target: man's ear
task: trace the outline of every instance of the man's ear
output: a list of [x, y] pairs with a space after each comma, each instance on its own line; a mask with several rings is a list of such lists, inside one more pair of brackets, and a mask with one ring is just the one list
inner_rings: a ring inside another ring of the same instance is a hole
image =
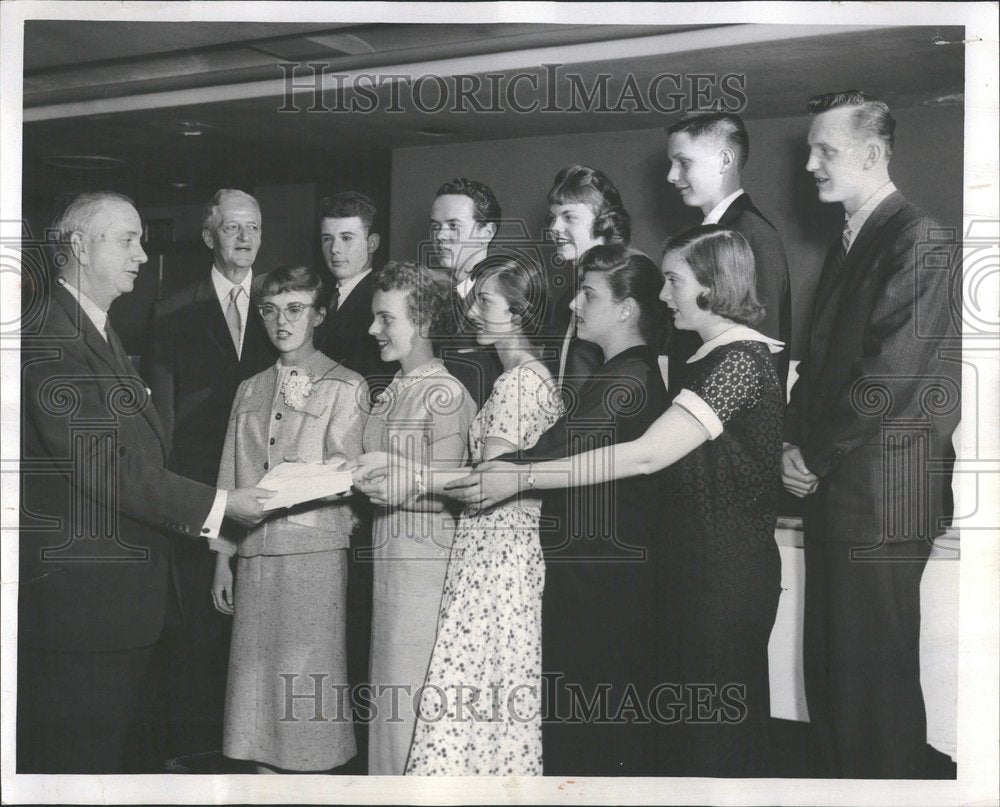
[[378, 249], [380, 245], [380, 235], [377, 233], [370, 233], [367, 239], [367, 247], [369, 255], [374, 254]]
[[85, 265], [89, 262], [89, 257], [87, 252], [86, 239], [83, 233], [74, 230], [70, 237], [70, 248], [76, 261], [81, 265]]
[[203, 241], [208, 248], [214, 250], [214, 237], [212, 231], [208, 229], [203, 229], [201, 233]]
[[497, 226], [496, 222], [489, 222], [479, 225], [480, 230], [487, 235], [487, 240], [490, 241], [495, 237], [497, 230]]
[[866, 147], [866, 155], [863, 168], [867, 171], [878, 164], [882, 156], [883, 148], [881, 144], [877, 141], [873, 140], [868, 143]]
[[734, 150], [729, 147], [723, 147], [720, 151], [720, 156], [721, 162], [720, 169], [720, 173], [726, 173], [731, 170], [736, 164], [736, 155]]

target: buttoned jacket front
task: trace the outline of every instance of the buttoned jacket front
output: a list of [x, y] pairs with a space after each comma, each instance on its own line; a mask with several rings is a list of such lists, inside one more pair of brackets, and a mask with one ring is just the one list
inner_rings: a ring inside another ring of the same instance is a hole
[[[321, 462], [339, 454], [351, 459], [359, 456], [368, 403], [368, 387], [361, 376], [317, 351], [296, 369], [296, 376], [307, 375], [312, 390], [297, 407], [290, 406], [278, 386], [278, 366], [273, 366], [240, 384], [233, 404], [220, 465], [218, 485], [226, 489], [257, 485], [267, 472], [290, 457], [302, 462]], [[214, 551], [246, 557], [303, 553], [347, 548], [357, 520], [350, 498], [338, 501], [314, 501], [276, 512], [243, 536], [227, 521], [222, 538], [209, 542]]]

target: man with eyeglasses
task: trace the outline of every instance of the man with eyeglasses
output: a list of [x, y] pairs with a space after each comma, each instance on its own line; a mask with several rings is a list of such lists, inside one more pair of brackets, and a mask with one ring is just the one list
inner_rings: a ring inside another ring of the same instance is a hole
[[[239, 383], [268, 367], [277, 358], [256, 308], [250, 302], [252, 267], [261, 243], [261, 214], [258, 202], [242, 190], [220, 189], [203, 209], [201, 237], [213, 254], [212, 268], [197, 282], [159, 301], [153, 312], [149, 345], [143, 357], [142, 371], [152, 391], [152, 399], [164, 425], [170, 450], [168, 468], [210, 486], [215, 484], [232, 401]], [[171, 752], [181, 755], [221, 749], [223, 707], [231, 620], [215, 611], [206, 593], [211, 587], [215, 559], [204, 544], [176, 546], [175, 559], [182, 617], [174, 659], [177, 663], [170, 685], [175, 746]]]
[[131, 292], [147, 256], [140, 242], [143, 224], [131, 200], [114, 192], [96, 192], [74, 197], [56, 220], [59, 274], [46, 296], [30, 275], [24, 279], [25, 309], [39, 314], [21, 325], [22, 372], [21, 495], [18, 609], [18, 772], [106, 774], [149, 771], [153, 763], [143, 736], [153, 720], [148, 674], [155, 668], [176, 601], [170, 574], [171, 543], [201, 545], [217, 535], [225, 515], [248, 527], [263, 518], [260, 499], [269, 494], [257, 488], [218, 490], [167, 469], [167, 437], [145, 389], [109, 320], [108, 310], [114, 299]]

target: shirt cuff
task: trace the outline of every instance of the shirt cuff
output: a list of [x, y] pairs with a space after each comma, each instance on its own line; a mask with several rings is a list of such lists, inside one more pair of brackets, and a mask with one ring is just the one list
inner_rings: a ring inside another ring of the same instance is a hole
[[679, 405], [692, 415], [707, 431], [710, 439], [715, 440], [723, 431], [723, 425], [716, 413], [707, 403], [691, 390], [685, 388], [681, 390], [674, 399], [673, 403]]
[[205, 538], [212, 539], [218, 538], [228, 501], [228, 492], [219, 488], [216, 492], [215, 500], [206, 520], [201, 529], [201, 536]]

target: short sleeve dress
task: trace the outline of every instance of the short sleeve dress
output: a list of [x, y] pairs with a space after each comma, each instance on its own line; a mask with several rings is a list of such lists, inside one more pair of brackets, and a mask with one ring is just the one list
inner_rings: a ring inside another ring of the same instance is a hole
[[[539, 539], [539, 505], [518, 501], [507, 502], [482, 512], [466, 509], [461, 516], [446, 576], [437, 636], [406, 772], [419, 775], [541, 775], [541, 609], [545, 570]], [[497, 436], [521, 449], [530, 448], [560, 417], [563, 408], [551, 378], [541, 366], [530, 362], [502, 373], [470, 430], [470, 451], [474, 463], [482, 460], [485, 440]]]
[[674, 563], [667, 568], [665, 617], [676, 622], [670, 633], [676, 638], [674, 677], [687, 686], [706, 685], [712, 688], [710, 714], [717, 719], [684, 722], [676, 734], [674, 765], [678, 773], [691, 776], [757, 776], [766, 774], [769, 709], [768, 643], [780, 595], [780, 557], [774, 538], [777, 494], [780, 490], [781, 435], [784, 394], [766, 342], [748, 328], [754, 339], [741, 338], [712, 347], [707, 343], [691, 363], [685, 386], [673, 401], [700, 421], [712, 438], [664, 471], [664, 512], [670, 512], [669, 540]]
[[[372, 719], [369, 729], [369, 773], [373, 775], [403, 775], [413, 733], [420, 687], [424, 682], [434, 643], [448, 558], [456, 524], [455, 516], [447, 509], [417, 509], [413, 507], [377, 507], [373, 530], [373, 606], [370, 678], [372, 688]], [[458, 435], [465, 443], [476, 406], [462, 385], [445, 368], [440, 359], [434, 359], [407, 375], [398, 374], [386, 390], [377, 396], [363, 434], [363, 450], [405, 453], [427, 463], [434, 458], [433, 443]]]

